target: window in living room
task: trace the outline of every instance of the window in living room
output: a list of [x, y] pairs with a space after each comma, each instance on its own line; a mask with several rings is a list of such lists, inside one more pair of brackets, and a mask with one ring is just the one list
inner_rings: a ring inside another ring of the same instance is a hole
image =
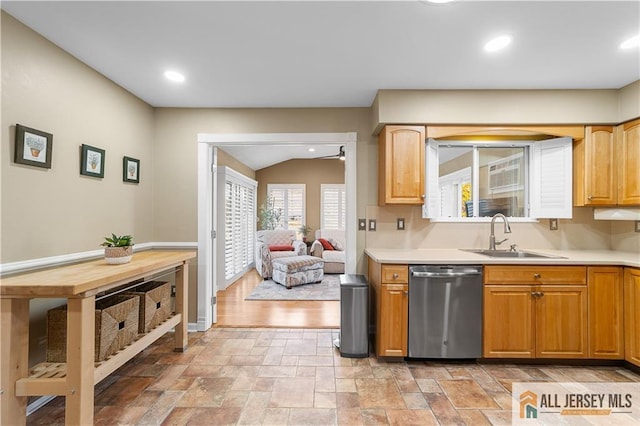
[[267, 184], [267, 196], [273, 200], [273, 208], [282, 212], [277, 227], [284, 229], [291, 229], [298, 230], [305, 222], [305, 204], [306, 196], [305, 191], [306, 187], [305, 184]]
[[321, 184], [321, 229], [345, 229], [345, 211], [346, 193], [344, 184]]

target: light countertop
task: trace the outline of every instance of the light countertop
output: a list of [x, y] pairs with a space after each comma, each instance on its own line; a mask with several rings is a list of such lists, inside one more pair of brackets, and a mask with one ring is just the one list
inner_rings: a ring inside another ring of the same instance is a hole
[[607, 250], [566, 250], [528, 249], [523, 251], [538, 253], [556, 257], [548, 258], [496, 258], [457, 249], [400, 249], [366, 248], [365, 253], [376, 262], [394, 264], [486, 264], [543, 265], [611, 265], [640, 267], [640, 254], [636, 253]]

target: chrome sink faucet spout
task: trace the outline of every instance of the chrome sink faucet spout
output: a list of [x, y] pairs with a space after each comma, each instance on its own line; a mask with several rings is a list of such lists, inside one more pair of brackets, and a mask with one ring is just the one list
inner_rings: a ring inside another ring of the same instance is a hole
[[508, 221], [506, 217], [501, 213], [497, 213], [492, 217], [491, 224], [491, 231], [489, 245], [489, 250], [496, 250], [496, 246], [508, 240], [508, 237], [503, 240], [496, 242], [495, 237], [495, 222], [497, 218], [501, 218], [504, 223], [504, 233], [511, 233], [511, 229]]

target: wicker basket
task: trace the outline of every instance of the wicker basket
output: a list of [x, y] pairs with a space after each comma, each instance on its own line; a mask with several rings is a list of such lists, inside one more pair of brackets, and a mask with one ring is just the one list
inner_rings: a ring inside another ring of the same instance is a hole
[[[139, 304], [138, 297], [133, 295], [115, 295], [96, 302], [95, 319], [95, 361], [99, 362], [106, 359], [135, 340], [138, 336]], [[48, 310], [47, 323], [47, 362], [66, 362], [67, 312], [67, 305]]]
[[135, 295], [140, 297], [139, 314], [139, 333], [146, 333], [158, 326], [170, 316], [171, 312], [171, 290], [169, 282], [159, 281], [152, 281], [136, 287], [134, 291], [124, 293]]

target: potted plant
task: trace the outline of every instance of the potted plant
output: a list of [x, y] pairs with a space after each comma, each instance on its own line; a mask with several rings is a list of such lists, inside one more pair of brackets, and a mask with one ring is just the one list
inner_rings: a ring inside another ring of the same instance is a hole
[[111, 237], [105, 237], [105, 241], [101, 245], [105, 247], [105, 261], [109, 264], [124, 264], [130, 262], [132, 257], [133, 237], [129, 235], [117, 236], [113, 233]]
[[303, 236], [303, 241], [306, 242], [307, 240], [307, 236], [312, 230], [312, 228], [308, 226], [303, 224], [298, 228], [298, 232], [300, 232]]

